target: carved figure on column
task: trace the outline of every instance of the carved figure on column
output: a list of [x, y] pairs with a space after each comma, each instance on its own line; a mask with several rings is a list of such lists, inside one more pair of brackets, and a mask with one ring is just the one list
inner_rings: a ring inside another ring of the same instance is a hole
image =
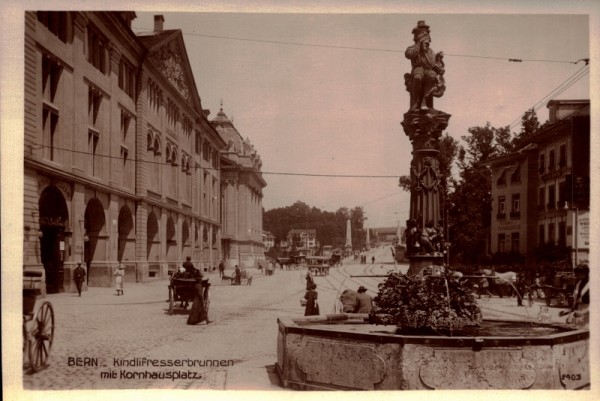
[[430, 46], [431, 40], [429, 26], [425, 24], [425, 21], [418, 21], [417, 27], [412, 30], [414, 37], [414, 44], [408, 47], [405, 52], [405, 57], [411, 60], [412, 72], [404, 75], [406, 88], [410, 95], [410, 110], [413, 111], [423, 109], [433, 109], [433, 96], [440, 97], [444, 94], [445, 88], [445, 81], [443, 77], [445, 70], [445, 65], [443, 61], [443, 52], [434, 53]]

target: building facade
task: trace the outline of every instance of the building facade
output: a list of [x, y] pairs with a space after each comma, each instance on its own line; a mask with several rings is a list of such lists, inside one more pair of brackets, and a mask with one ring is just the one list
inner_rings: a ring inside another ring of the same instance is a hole
[[519, 253], [530, 264], [559, 257], [560, 253], [569, 252], [572, 265], [589, 261], [589, 199], [590, 155], [590, 127], [589, 100], [553, 100], [548, 103], [550, 121], [531, 137], [523, 148], [516, 152], [491, 159], [485, 163], [492, 168], [492, 198], [491, 253]]
[[263, 235], [262, 236], [265, 249], [265, 253], [271, 249], [275, 246], [275, 237], [271, 232], [267, 231], [263, 231]]
[[[202, 107], [180, 30], [163, 30], [163, 16], [155, 16], [154, 32], [136, 36], [131, 29], [134, 12], [26, 12], [25, 18], [24, 247], [24, 269], [43, 271], [44, 290], [52, 292], [74, 291], [70, 273], [81, 260], [87, 265], [87, 286], [111, 286], [113, 269], [119, 261], [126, 266], [126, 281], [139, 282], [166, 277], [189, 255], [197, 268], [215, 267], [223, 257], [221, 223], [224, 214], [221, 189], [221, 152], [228, 146], [208, 118], [209, 112]], [[239, 220], [251, 219], [261, 245], [262, 226], [255, 210], [240, 209]]]
[[288, 251], [290, 251], [293, 243], [295, 242], [296, 250], [303, 253], [307, 256], [315, 255], [316, 252], [320, 246], [319, 242], [316, 237], [316, 229], [291, 229], [288, 233], [286, 239], [286, 243]]
[[259, 260], [264, 260], [264, 245], [262, 235], [263, 206], [262, 208], [263, 189], [266, 185], [261, 173], [262, 163], [260, 156], [248, 139], [243, 139], [222, 108], [212, 122], [213, 127], [220, 134], [227, 146], [220, 151], [221, 175], [222, 179], [220, 201], [223, 206], [222, 225], [223, 229], [221, 239], [224, 260], [226, 267], [230, 268], [238, 265], [243, 268], [256, 267]]

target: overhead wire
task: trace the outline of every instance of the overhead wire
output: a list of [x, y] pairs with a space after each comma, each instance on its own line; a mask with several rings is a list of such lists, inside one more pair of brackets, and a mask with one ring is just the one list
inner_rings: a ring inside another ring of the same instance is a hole
[[[549, 101], [561, 94], [589, 73], [589, 67], [587, 63], [579, 70], [572, 75], [566, 80], [537, 102], [529, 109], [534, 109], [534, 112], [538, 110], [542, 107]], [[509, 124], [509, 129], [511, 130], [518, 126], [523, 116], [519, 116]]]
[[[380, 52], [395, 53], [404, 53], [406, 50], [381, 48], [373, 48], [353, 46], [348, 46], [308, 43], [263, 39], [259, 39], [219, 35], [212, 35], [193, 32], [188, 32], [181, 30], [183, 35], [229, 40], [261, 43], [282, 45], [337, 49]], [[499, 60], [503, 60], [511, 62], [541, 62], [560, 63], [577, 64], [578, 62], [587, 59], [580, 59], [576, 61], [544, 59], [528, 59], [505, 57], [447, 53], [445, 51], [443, 56], [473, 58]], [[132, 27], [139, 33], [153, 32], [153, 29], [137, 27]]]

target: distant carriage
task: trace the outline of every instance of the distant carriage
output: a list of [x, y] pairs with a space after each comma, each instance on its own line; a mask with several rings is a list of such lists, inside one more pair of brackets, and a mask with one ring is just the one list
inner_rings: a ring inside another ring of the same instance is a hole
[[329, 271], [331, 258], [326, 256], [307, 256], [306, 259], [307, 267], [311, 274], [315, 276], [325, 276], [329, 274]]

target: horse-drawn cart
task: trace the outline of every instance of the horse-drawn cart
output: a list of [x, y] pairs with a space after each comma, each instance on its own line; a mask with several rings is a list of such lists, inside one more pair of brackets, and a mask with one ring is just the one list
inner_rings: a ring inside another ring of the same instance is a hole
[[573, 292], [578, 278], [571, 273], [560, 273], [555, 276], [553, 281], [549, 284], [544, 284], [542, 287], [546, 304], [546, 305], [551, 306], [553, 300], [558, 306], [565, 307], [572, 305], [573, 301]]
[[29, 373], [34, 373], [39, 371], [47, 366], [54, 337], [54, 329], [55, 325], [54, 316], [54, 311], [51, 303], [46, 301], [36, 306], [37, 297], [41, 292], [40, 288], [37, 288], [36, 283], [41, 283], [41, 279], [42, 273], [35, 271], [24, 271], [24, 277], [23, 300], [23, 355], [24, 367]]
[[[183, 278], [173, 277], [169, 286], [169, 309], [168, 311], [169, 315], [173, 314], [177, 302], [181, 303], [178, 307], [186, 309], [189, 304], [193, 302], [196, 295], [196, 285], [200, 278]], [[209, 290], [210, 284], [207, 279], [202, 279], [201, 282], [206, 313], [208, 313], [209, 305], [210, 305]]]

